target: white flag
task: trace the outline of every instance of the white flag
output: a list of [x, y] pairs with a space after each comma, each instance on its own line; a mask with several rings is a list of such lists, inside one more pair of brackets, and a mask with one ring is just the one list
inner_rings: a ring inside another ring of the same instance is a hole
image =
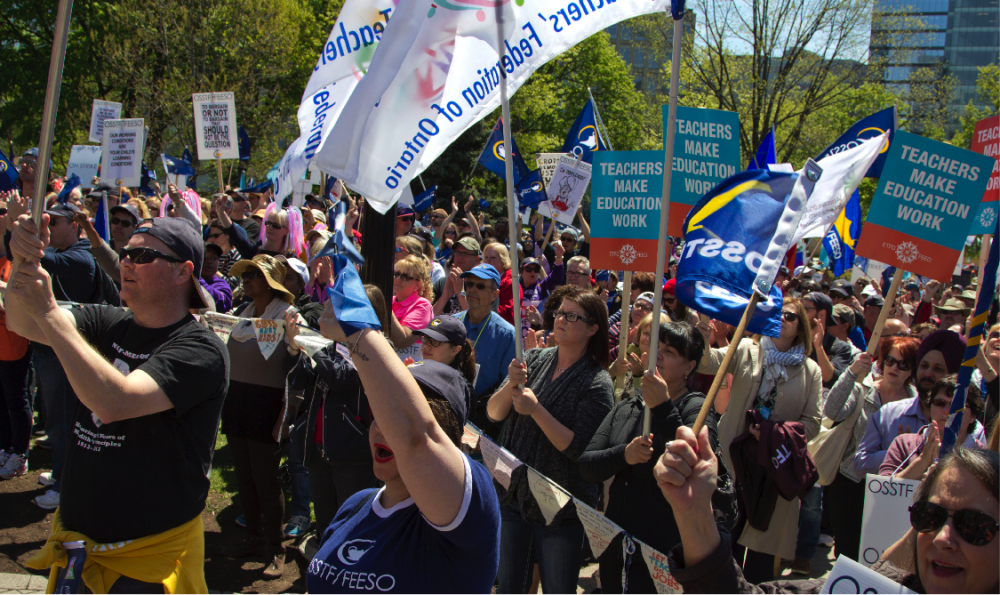
[[393, 15], [393, 20], [365, 78], [357, 86], [335, 126], [337, 142], [322, 146], [315, 158], [321, 169], [344, 180], [350, 188], [364, 195], [378, 212], [386, 212], [401, 189], [435, 160], [460, 134], [500, 105], [499, 89], [501, 77], [506, 77], [508, 92], [512, 95], [537, 68], [589, 36], [620, 21], [669, 8], [668, 0], [583, 0], [568, 3], [555, 0], [541, 0], [531, 3], [501, 0], [504, 13], [504, 61], [500, 64], [495, 11], [466, 1], [428, 4], [402, 0]]
[[599, 558], [618, 534], [622, 532], [622, 528], [597, 511], [576, 498], [573, 498], [578, 517], [583, 525], [595, 558]]
[[297, 116], [301, 136], [290, 145], [277, 165], [278, 172], [273, 188], [277, 202], [293, 192], [295, 183], [301, 180], [316, 152], [323, 147], [346, 102], [369, 68], [376, 48], [385, 35], [386, 26], [396, 15], [396, 4], [391, 0], [346, 0], [325, 45], [303, 94]]
[[823, 173], [822, 178], [816, 183], [794, 235], [793, 245], [803, 238], [820, 238], [824, 237], [864, 177], [869, 168], [883, 150], [887, 148], [888, 132], [869, 139], [850, 149], [827, 156], [817, 162]]
[[527, 475], [530, 488], [546, 521], [547, 525], [551, 523], [556, 515], [570, 500], [571, 496], [565, 492], [558, 486], [528, 466]]

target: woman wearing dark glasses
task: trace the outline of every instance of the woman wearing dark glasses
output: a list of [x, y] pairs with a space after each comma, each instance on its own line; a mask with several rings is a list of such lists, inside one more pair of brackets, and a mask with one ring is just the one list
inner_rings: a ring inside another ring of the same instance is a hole
[[[873, 416], [886, 404], [915, 397], [917, 393], [914, 378], [920, 341], [914, 338], [896, 336], [881, 341], [878, 357], [879, 369], [883, 371], [882, 377], [877, 379], [869, 375], [873, 362], [868, 353], [861, 353], [831, 388], [823, 404], [823, 416], [838, 423], [850, 417], [859, 399], [863, 400], [861, 411], [857, 412], [851, 437], [843, 454], [838, 475], [826, 490], [828, 496], [825, 503], [830, 513], [829, 517], [836, 532], [835, 555], [843, 554], [858, 561], [865, 490], [865, 471], [856, 469], [854, 465], [855, 455], [861, 445]], [[879, 464], [885, 456], [883, 451], [878, 458]]]
[[[705, 374], [728, 373], [733, 375], [727, 412], [719, 422], [719, 441], [728, 470], [734, 469], [730, 446], [734, 439], [748, 431], [760, 431], [748, 424], [745, 412], [752, 409], [771, 422], [799, 422], [803, 427], [808, 441], [819, 433], [822, 378], [818, 365], [809, 358], [813, 345], [810, 320], [800, 300], [786, 297], [783, 302], [780, 335], [776, 337], [743, 338], [727, 371], [719, 370], [727, 349], [707, 349], [697, 371]], [[733, 535], [738, 538], [738, 545], [746, 549], [746, 560], [743, 566], [747, 579], [755, 583], [773, 580], [774, 555], [787, 560], [795, 560], [800, 501], [779, 498], [766, 531], [761, 531], [749, 525], [735, 527]], [[700, 325], [699, 330], [709, 339], [708, 326]], [[742, 554], [737, 552], [737, 560], [742, 559]]]
[[[996, 452], [958, 447], [941, 460], [921, 484], [909, 511], [913, 540], [898, 543], [892, 548], [901, 550], [889, 560], [887, 555], [871, 566], [872, 570], [908, 589], [920, 593], [996, 593], [1000, 588], [1000, 542], [997, 538], [1000, 501], [1000, 460]], [[710, 448], [707, 427], [696, 437], [688, 427], [681, 427], [654, 469], [659, 486], [672, 508], [681, 536], [681, 545], [667, 554], [672, 574], [686, 592], [715, 593], [820, 593], [826, 585], [826, 578], [797, 581], [777, 581], [760, 585], [750, 584], [734, 562], [728, 536], [719, 534], [708, 501], [716, 486], [717, 461]]]

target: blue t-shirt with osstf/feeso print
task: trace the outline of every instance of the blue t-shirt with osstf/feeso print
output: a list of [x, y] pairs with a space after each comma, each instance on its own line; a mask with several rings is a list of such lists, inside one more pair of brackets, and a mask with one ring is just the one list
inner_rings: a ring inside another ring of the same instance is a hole
[[446, 527], [435, 526], [425, 519], [411, 497], [386, 510], [379, 503], [384, 487], [373, 494], [373, 489], [359, 492], [347, 500], [323, 535], [321, 547], [308, 567], [306, 581], [309, 593], [397, 592], [407, 593], [491, 593], [499, 562], [500, 518], [498, 501], [491, 477], [485, 467], [463, 455], [465, 466], [465, 491], [461, 507], [455, 520]]

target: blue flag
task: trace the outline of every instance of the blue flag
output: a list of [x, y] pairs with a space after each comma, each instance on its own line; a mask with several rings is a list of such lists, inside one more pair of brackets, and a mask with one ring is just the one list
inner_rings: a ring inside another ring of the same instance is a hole
[[541, 169], [537, 169], [521, 180], [517, 187], [517, 192], [519, 205], [519, 209], [534, 208], [543, 202], [548, 200], [543, 181]]
[[245, 171], [242, 171], [240, 175], [240, 179], [239, 188], [242, 189], [245, 187], [246, 181]]
[[187, 175], [188, 177], [186, 184], [190, 189], [196, 190], [197, 178], [197, 173], [193, 165], [194, 159], [188, 147], [185, 147], [182, 157], [182, 161], [186, 162], [188, 168], [191, 173], [181, 175]]
[[333, 235], [319, 252], [311, 257], [310, 261], [326, 256], [333, 257], [340, 254], [356, 264], [364, 264], [365, 260], [347, 235], [354, 232], [345, 229], [346, 218], [348, 205], [346, 201], [340, 201], [328, 211], [328, 219]]
[[164, 154], [164, 162], [167, 168], [167, 174], [192, 176], [196, 173], [191, 163], [181, 158], [176, 158], [166, 154]]
[[239, 125], [238, 130], [238, 139], [239, 159], [242, 161], [248, 161], [250, 158], [250, 153], [251, 145], [249, 136], [243, 127]]
[[243, 189], [246, 192], [262, 193], [271, 187], [273, 182], [269, 178], [259, 184], [250, 186], [250, 187]]
[[888, 130], [888, 142], [878, 157], [871, 165], [865, 177], [874, 178], [880, 178], [897, 126], [896, 107], [890, 107], [867, 117], [854, 124], [833, 143], [825, 149], [815, 160], [818, 161], [824, 157], [850, 149], [858, 145], [860, 140], [865, 140], [879, 136]]
[[771, 165], [777, 163], [774, 131], [773, 125], [770, 131], [762, 140], [758, 148], [754, 157], [747, 166], [746, 170], [752, 170], [756, 169], [760, 170], [765, 169], [767, 165]]
[[432, 207], [437, 185], [433, 185], [421, 193], [414, 198], [413, 210], [417, 213], [420, 213]]
[[111, 239], [110, 235], [109, 212], [106, 192], [102, 192], [102, 196], [98, 204], [94, 220], [94, 228], [97, 233], [106, 243], [110, 243]]
[[856, 189], [828, 233], [824, 238], [823, 244], [830, 261], [830, 266], [834, 275], [838, 277], [846, 271], [851, 269], [855, 261], [854, 248], [860, 232], [861, 214], [861, 209], [858, 191]]
[[[757, 170], [740, 173], [722, 182], [706, 195], [692, 208], [684, 222], [684, 245], [677, 271], [676, 296], [682, 303], [699, 312], [732, 325], [738, 325], [751, 296], [758, 271], [773, 239], [798, 174]], [[782, 293], [776, 286], [771, 286], [766, 302], [759, 303], [747, 326], [747, 332], [775, 337], [780, 336]]]
[[11, 160], [0, 150], [0, 191], [6, 191], [16, 189], [16, 182], [19, 176], [17, 169]]
[[351, 335], [365, 328], [380, 330], [381, 324], [368, 298], [363, 284], [353, 263], [344, 256], [333, 253], [331, 257], [335, 278], [334, 285], [326, 289], [337, 321], [347, 336]]
[[566, 138], [562, 149], [562, 153], [572, 153], [586, 163], [592, 163], [594, 151], [602, 149], [599, 137], [593, 102], [588, 100], [584, 107], [577, 117]]
[[671, 13], [673, 20], [682, 20], [684, 16], [685, 11], [684, 0], [671, 0]]
[[[504, 146], [502, 118], [498, 120], [478, 159], [478, 163], [501, 178], [506, 180], [505, 161], [506, 152]], [[514, 156], [513, 166], [513, 173], [515, 186], [519, 183], [521, 178], [527, 176], [529, 172], [517, 147], [516, 143], [512, 136], [511, 140], [513, 148], [512, 152]]]
[[146, 196], [150, 196], [155, 195], [155, 192], [150, 185], [151, 181], [156, 180], [156, 173], [154, 169], [148, 168], [143, 159], [141, 166], [141, 172], [142, 172], [139, 190]]
[[57, 202], [64, 205], [68, 202], [71, 192], [76, 188], [80, 186], [81, 182], [77, 174], [74, 173], [66, 180], [57, 198]]

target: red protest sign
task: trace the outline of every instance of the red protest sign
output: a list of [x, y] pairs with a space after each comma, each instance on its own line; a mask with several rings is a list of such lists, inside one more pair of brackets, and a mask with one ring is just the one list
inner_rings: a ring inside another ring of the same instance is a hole
[[1000, 201], [1000, 113], [991, 117], [981, 120], [976, 125], [971, 145], [972, 150], [998, 160], [994, 165], [987, 188], [983, 197], [983, 202]]

